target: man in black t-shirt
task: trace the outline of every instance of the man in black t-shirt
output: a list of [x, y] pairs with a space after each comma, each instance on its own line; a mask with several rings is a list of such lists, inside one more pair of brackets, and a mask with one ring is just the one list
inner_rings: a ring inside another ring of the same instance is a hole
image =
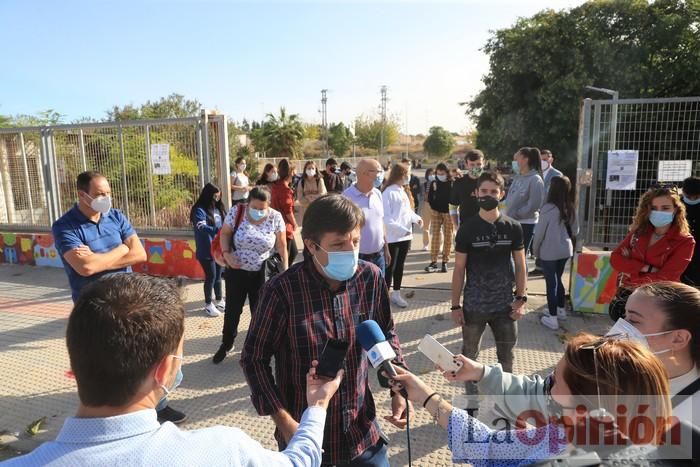
[[479, 208], [477, 200], [477, 180], [483, 171], [484, 159], [483, 153], [477, 149], [473, 149], [466, 152], [464, 159], [466, 176], [456, 180], [453, 184], [451, 192], [450, 208], [450, 212], [455, 229], [458, 229], [460, 224], [469, 218], [475, 215], [479, 212]]
[[[524, 250], [522, 226], [516, 221], [499, 213], [498, 205], [505, 192], [503, 178], [497, 174], [485, 171], [477, 180], [477, 189], [479, 210], [478, 214], [462, 221], [456, 237], [456, 257], [452, 280], [452, 317], [455, 323], [463, 328], [463, 354], [468, 358], [477, 359], [482, 335], [488, 323], [493, 332], [498, 360], [505, 372], [512, 372], [514, 355], [513, 351], [517, 338], [517, 322], [525, 313], [527, 282], [527, 271]], [[477, 395], [478, 391], [474, 383], [466, 383], [467, 395]], [[460, 303], [464, 291], [464, 303]], [[464, 287], [465, 271], [467, 279]]]

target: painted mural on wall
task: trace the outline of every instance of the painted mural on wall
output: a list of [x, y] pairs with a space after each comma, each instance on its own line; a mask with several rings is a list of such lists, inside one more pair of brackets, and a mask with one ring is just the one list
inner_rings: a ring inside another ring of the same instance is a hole
[[610, 263], [610, 252], [590, 252], [576, 255], [572, 272], [572, 287], [571, 294], [574, 310], [582, 312], [607, 314], [609, 304], [615, 294], [617, 285], [617, 275]]
[[[195, 240], [154, 238], [141, 238], [142, 242], [147, 253], [148, 258], [146, 262], [133, 267], [134, 271], [163, 276], [184, 276], [200, 280], [204, 278], [204, 274], [195, 256]], [[0, 263], [20, 264], [62, 268], [63, 266], [59, 253], [55, 248], [52, 234], [20, 234], [0, 232]]]

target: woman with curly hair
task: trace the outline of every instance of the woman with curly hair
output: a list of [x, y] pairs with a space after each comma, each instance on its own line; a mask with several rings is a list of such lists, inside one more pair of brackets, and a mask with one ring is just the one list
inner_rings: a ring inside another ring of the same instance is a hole
[[685, 213], [685, 207], [676, 189], [672, 187], [656, 187], [647, 191], [640, 200], [630, 231], [623, 241], [616, 247], [611, 256], [612, 267], [621, 274], [620, 286], [610, 308], [611, 319], [616, 320], [624, 314], [624, 305], [631, 292], [640, 285], [660, 281], [671, 281], [678, 282], [693, 257], [695, 241], [690, 233]]

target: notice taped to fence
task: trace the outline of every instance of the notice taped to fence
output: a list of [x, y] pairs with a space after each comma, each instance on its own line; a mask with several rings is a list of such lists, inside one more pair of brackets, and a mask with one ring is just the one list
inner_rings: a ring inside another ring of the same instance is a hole
[[635, 190], [637, 178], [639, 152], [635, 150], [618, 150], [614, 151], [608, 151], [606, 186], [606, 190]]
[[171, 168], [169, 150], [169, 144], [151, 144], [151, 161], [154, 175], [171, 175]]
[[682, 181], [691, 176], [692, 172], [692, 160], [676, 160], [672, 161], [659, 161], [658, 170], [658, 181], [667, 182], [678, 181]]

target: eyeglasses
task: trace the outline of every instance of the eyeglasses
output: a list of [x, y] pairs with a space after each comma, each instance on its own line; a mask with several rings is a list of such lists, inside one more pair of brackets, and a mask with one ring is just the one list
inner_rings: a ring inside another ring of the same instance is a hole
[[597, 394], [598, 408], [590, 411], [590, 416], [603, 422], [610, 422], [614, 421], [614, 416], [606, 409], [602, 407], [600, 389], [597, 355], [598, 349], [607, 343], [622, 340], [629, 339], [629, 335], [626, 333], [618, 333], [605, 336], [592, 343], [580, 346], [578, 350], [593, 350], [594, 364]]

